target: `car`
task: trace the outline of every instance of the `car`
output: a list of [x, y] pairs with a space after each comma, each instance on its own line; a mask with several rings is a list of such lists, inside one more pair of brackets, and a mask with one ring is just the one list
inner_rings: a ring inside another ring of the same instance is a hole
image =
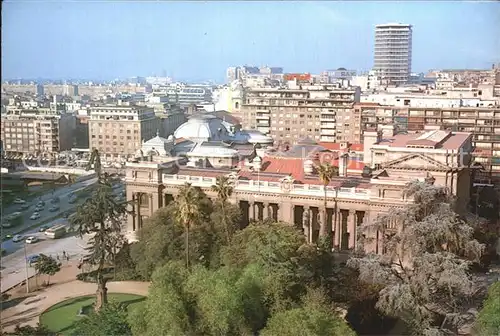
[[38, 206], [44, 207], [46, 203], [44, 202], [46, 201], [41, 200], [37, 203], [37, 207]]
[[31, 265], [35, 263], [40, 259], [40, 256], [38, 255], [32, 255], [27, 257], [27, 260], [29, 264], [29, 266], [33, 266]]
[[55, 204], [60, 202], [60, 198], [56, 196], [57, 197], [54, 197], [49, 201], [53, 204]]
[[25, 203], [26, 204], [22, 204], [20, 208], [20, 210], [25, 210], [29, 208], [31, 206], [29, 204]]
[[39, 232], [43, 232], [47, 230], [48, 228], [48, 226], [44, 226], [46, 225], [42, 226], [39, 228]]
[[11, 239], [12, 237], [12, 235], [10, 234], [8, 234], [4, 237], [7, 239]]
[[9, 228], [13, 226], [11, 222], [7, 221], [3, 222], [1, 226], [4, 228]]
[[36, 243], [38, 240], [38, 238], [34, 236], [32, 236], [28, 237], [25, 241], [25, 243], [30, 244]]
[[49, 208], [49, 210], [50, 212], [54, 212], [59, 210], [60, 208], [59, 206], [55, 205]]
[[16, 198], [13, 202], [15, 204], [25, 204], [26, 202], [26, 201], [20, 198]]
[[36, 220], [40, 218], [41, 217], [39, 213], [40, 212], [34, 212], [30, 217], [31, 220]]
[[19, 242], [23, 240], [23, 236], [19, 235], [15, 235], [12, 239], [13, 242]]
[[44, 210], [44, 208], [42, 207], [36, 206], [38, 207], [35, 207], [34, 211], [36, 212], [40, 212]]

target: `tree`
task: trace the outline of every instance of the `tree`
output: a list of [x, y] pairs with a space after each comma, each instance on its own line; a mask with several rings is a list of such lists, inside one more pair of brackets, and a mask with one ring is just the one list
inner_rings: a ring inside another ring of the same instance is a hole
[[217, 197], [221, 208], [222, 218], [222, 223], [226, 233], [227, 244], [229, 244], [231, 239], [232, 233], [232, 228], [229, 227], [225, 210], [226, 208], [228, 198], [232, 195], [233, 188], [228, 177], [226, 176], [218, 176], [216, 179], [216, 184], [212, 186], [212, 190], [217, 193]]
[[43, 326], [37, 323], [37, 327], [33, 327], [29, 325], [21, 326], [17, 325], [13, 333], [8, 333], [0, 331], [0, 335], [3, 336], [13, 335], [18, 336], [56, 336], [56, 333], [50, 331], [46, 328]]
[[183, 225], [185, 232], [185, 249], [186, 267], [189, 268], [190, 259], [189, 258], [189, 237], [191, 226], [199, 222], [201, 216], [200, 205], [202, 194], [200, 188], [194, 187], [191, 184], [187, 183], [179, 189], [179, 192], [175, 200], [177, 214], [176, 214], [179, 221]]
[[290, 336], [312, 336], [335, 335], [352, 336], [356, 335], [340, 317], [335, 315], [335, 313], [329, 305], [323, 293], [319, 290], [311, 290], [303, 299], [303, 304], [298, 307], [275, 313], [268, 321], [266, 327], [259, 335], [266, 336], [285, 335]]
[[47, 284], [48, 285], [50, 281], [50, 276], [52, 276], [59, 272], [61, 268], [61, 263], [58, 262], [53, 258], [44, 254], [40, 254], [40, 258], [38, 260], [35, 265], [35, 269], [38, 274], [43, 274], [48, 275]]
[[[442, 333], [446, 326], [458, 327], [461, 300], [473, 294], [473, 284], [468, 272], [471, 261], [479, 259], [483, 246], [472, 238], [473, 227], [461, 220], [453, 210], [453, 200], [444, 188], [435, 186], [426, 182], [412, 182], [407, 185], [407, 197], [413, 197], [414, 202], [402, 208], [394, 209], [363, 229], [367, 233], [379, 232], [386, 253], [382, 255], [371, 254], [350, 259], [347, 264], [359, 270], [361, 281], [383, 285], [377, 304], [380, 310], [388, 315], [401, 318], [415, 332], [434, 335]], [[390, 226], [397, 222], [397, 231]]]
[[[327, 227], [327, 187], [330, 183], [334, 176], [338, 176], [338, 168], [333, 166], [328, 162], [320, 165], [316, 167], [319, 177], [323, 184], [324, 188], [324, 202], [323, 207], [324, 215], [323, 220], [320, 224], [320, 239], [323, 240], [328, 236]], [[331, 239], [327, 239], [331, 243]]]
[[98, 312], [92, 312], [87, 316], [77, 321], [73, 330], [72, 335], [76, 336], [85, 335], [95, 335], [118, 336], [131, 336], [132, 334], [128, 321], [128, 314], [125, 305], [115, 302], [110, 302]]
[[491, 285], [488, 291], [488, 295], [479, 314], [474, 326], [474, 330], [476, 335], [500, 335], [500, 280]]
[[70, 222], [81, 237], [87, 234], [93, 235], [89, 241], [89, 247], [86, 249], [89, 251], [88, 260], [91, 265], [97, 266], [96, 275], [96, 281], [98, 288], [96, 294], [96, 302], [95, 306], [96, 312], [103, 307], [107, 302], [107, 291], [106, 284], [107, 280], [104, 276], [104, 267], [107, 262], [112, 262], [114, 249], [117, 238], [120, 234], [122, 227], [122, 222], [127, 211], [124, 204], [117, 203], [112, 192], [111, 184], [107, 175], [101, 173], [100, 157], [97, 150], [93, 150], [88, 167], [93, 164], [98, 178], [98, 186], [92, 197], [88, 198], [83, 205], [78, 208], [76, 213]]

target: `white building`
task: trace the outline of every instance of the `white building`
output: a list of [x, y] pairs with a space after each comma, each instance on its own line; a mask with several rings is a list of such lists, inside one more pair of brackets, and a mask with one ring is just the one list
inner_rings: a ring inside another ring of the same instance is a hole
[[381, 24], [375, 27], [374, 70], [382, 76], [388, 83], [398, 85], [403, 84], [408, 82], [411, 71], [412, 57], [412, 26], [407, 24], [393, 23]]

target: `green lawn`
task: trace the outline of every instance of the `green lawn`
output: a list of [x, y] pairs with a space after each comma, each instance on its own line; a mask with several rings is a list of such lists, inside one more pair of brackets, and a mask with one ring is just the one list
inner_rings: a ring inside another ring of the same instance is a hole
[[[61, 302], [51, 307], [40, 316], [40, 323], [48, 328], [48, 329], [61, 335], [70, 335], [73, 329], [73, 325], [77, 320], [82, 318], [77, 315], [82, 307], [86, 313], [90, 311], [95, 300], [95, 295], [83, 296], [70, 299]], [[123, 303], [128, 306], [132, 306], [146, 299], [145, 297], [132, 294], [110, 293], [108, 296], [108, 300], [112, 300]]]

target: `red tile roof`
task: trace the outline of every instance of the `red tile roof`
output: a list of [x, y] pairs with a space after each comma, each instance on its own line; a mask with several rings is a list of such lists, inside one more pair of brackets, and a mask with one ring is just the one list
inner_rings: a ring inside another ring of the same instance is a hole
[[[339, 151], [341, 143], [323, 142], [319, 142], [318, 144], [323, 147], [324, 147], [329, 150], [334, 151]], [[353, 151], [363, 151], [364, 147], [363, 144], [350, 144], [350, 142], [347, 146], [347, 149]]]

